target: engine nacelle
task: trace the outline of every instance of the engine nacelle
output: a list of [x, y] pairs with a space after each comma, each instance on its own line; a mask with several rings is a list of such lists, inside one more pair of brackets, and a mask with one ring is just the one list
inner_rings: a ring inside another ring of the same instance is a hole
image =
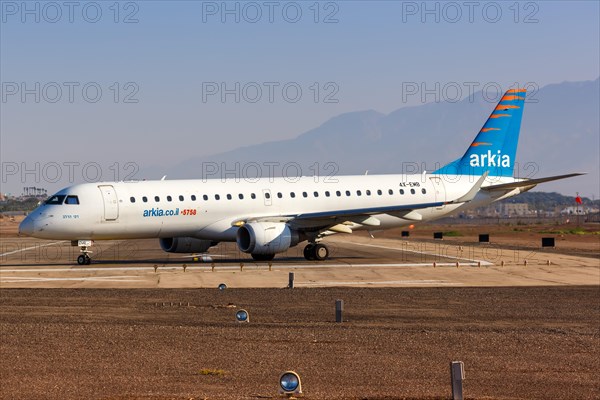
[[287, 224], [283, 223], [257, 222], [246, 224], [240, 227], [237, 232], [237, 237], [236, 241], [239, 249], [244, 253], [257, 254], [274, 254], [283, 252], [299, 243], [299, 236], [297, 232], [291, 230]]
[[189, 237], [175, 237], [173, 238], [163, 238], [159, 239], [160, 246], [165, 252], [174, 253], [202, 253], [206, 252], [210, 248], [218, 243], [208, 240], [203, 240], [195, 238]]

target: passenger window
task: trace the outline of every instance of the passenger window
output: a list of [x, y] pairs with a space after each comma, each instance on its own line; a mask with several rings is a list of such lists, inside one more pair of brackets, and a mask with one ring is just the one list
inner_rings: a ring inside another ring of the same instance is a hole
[[295, 192], [290, 192], [290, 196], [291, 198], [295, 198]]
[[393, 193], [394, 193], [392, 189], [389, 189], [388, 191], [389, 195], [393, 195]]
[[371, 196], [371, 191], [370, 190], [366, 190], [366, 194], [367, 196]]
[[195, 195], [191, 195], [191, 199], [192, 201], [196, 201], [196, 196]]
[[263, 193], [265, 194], [265, 198], [268, 199], [272, 198], [271, 197], [270, 193], [268, 192]]
[[363, 193], [359, 190], [357, 190], [357, 196], [361, 196], [362, 194]]
[[350, 191], [346, 191], [346, 196], [350, 196], [351, 194], [351, 192]]
[[240, 200], [243, 200], [244, 198], [243, 194], [240, 193], [238, 196]]
[[172, 201], [172, 197], [171, 196], [167, 196], [167, 201], [170, 202]]
[[147, 202], [148, 200], [146, 196], [143, 196], [142, 200], [144, 201], [142, 202]]
[[325, 195], [326, 197], [330, 197], [330, 192], [329, 191], [325, 191]]
[[415, 194], [415, 190], [413, 189], [410, 190], [411, 194]]
[[65, 195], [55, 195], [46, 200], [45, 204], [54, 205], [62, 204], [65, 198]]
[[251, 193], [251, 199], [256, 199], [256, 197], [255, 193]]
[[154, 196], [155, 202], [159, 202], [160, 201], [160, 197], [159, 196], [155, 196], [155, 198]]
[[341, 197], [341, 192], [340, 191], [336, 191], [336, 195], [339, 197]]
[[424, 188], [422, 188], [421, 192], [423, 193], [421, 194], [426, 194], [426, 189]]
[[131, 203], [135, 203], [136, 200], [135, 197], [130, 197], [130, 201]]
[[70, 195], [66, 197], [65, 204], [73, 204], [78, 205], [79, 203], [78, 197], [73, 195]]
[[228, 200], [231, 200], [232, 199], [232, 195], [231, 194], [227, 194], [226, 196]]
[[220, 200], [220, 195], [216, 194], [215, 193], [215, 198], [216, 200]]
[[208, 196], [207, 195], [203, 195], [203, 200], [208, 201]]
[[316, 190], [314, 193], [314, 197], [316, 198], [319, 197], [319, 194]]
[[404, 189], [400, 189], [399, 192], [402, 196], [403, 195], [405, 194]]
[[179, 195], [179, 199], [180, 201], [184, 201], [184, 196], [183, 195]]
[[307, 192], [303, 192], [303, 197], [306, 197], [304, 198], [308, 197], [308, 196]]
[[382, 195], [382, 190], [377, 190], [377, 194], [380, 195]]
[[278, 192], [277, 195], [277, 197], [281, 199], [283, 196], [281, 192]]

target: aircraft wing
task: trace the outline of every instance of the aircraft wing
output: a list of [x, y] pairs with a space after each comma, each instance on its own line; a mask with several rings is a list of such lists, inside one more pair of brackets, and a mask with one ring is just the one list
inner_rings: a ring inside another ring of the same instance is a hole
[[351, 229], [347, 225], [357, 224], [375, 227], [380, 226], [380, 221], [373, 215], [382, 214], [389, 214], [394, 216], [416, 221], [421, 220], [421, 216], [417, 210], [433, 207], [438, 207], [449, 204], [463, 203], [471, 201], [476, 196], [487, 176], [486, 172], [465, 194], [452, 201], [408, 204], [400, 204], [391, 206], [336, 210], [308, 213], [301, 213], [293, 215], [252, 217], [243, 219], [238, 219], [231, 224], [234, 226], [239, 226], [249, 222], [285, 222], [293, 228], [298, 230], [315, 231], [328, 229], [334, 227], [333, 231], [338, 232], [351, 233]]
[[[368, 226], [376, 227], [380, 225], [380, 221], [372, 215], [383, 214], [399, 215], [398, 213], [408, 214], [412, 213], [416, 210], [432, 207], [438, 207], [444, 205], [444, 202], [435, 202], [433, 203], [425, 203], [405, 205], [400, 205], [384, 207], [377, 207], [357, 209], [341, 210], [300, 214], [295, 216], [287, 223], [292, 227], [296, 229], [326, 229], [340, 224], [355, 223]], [[350, 228], [345, 229], [338, 227], [342, 231], [347, 233], [351, 232]]]
[[444, 202], [435, 202], [433, 203], [426, 203], [380, 207], [375, 207], [355, 209], [336, 210], [310, 213], [303, 213], [292, 215], [251, 217], [239, 219], [232, 223], [233, 226], [240, 226], [246, 223], [255, 222], [284, 222], [297, 229], [321, 229], [349, 221], [372, 226], [379, 226], [379, 221], [372, 215], [381, 214], [394, 214], [401, 213], [408, 214], [415, 210], [431, 207], [437, 207], [448, 203]]
[[481, 187], [482, 190], [489, 191], [507, 191], [518, 188], [526, 188], [535, 186], [541, 183], [557, 180], [564, 179], [576, 176], [584, 175], [584, 173], [573, 173], [569, 174], [542, 178], [534, 179], [526, 179], [516, 182], [486, 186]]

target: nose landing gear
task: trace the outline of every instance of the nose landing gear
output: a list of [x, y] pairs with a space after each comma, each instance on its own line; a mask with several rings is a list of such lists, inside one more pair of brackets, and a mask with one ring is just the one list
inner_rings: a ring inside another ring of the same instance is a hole
[[79, 240], [77, 241], [72, 241], [72, 246], [79, 246], [81, 254], [77, 258], [77, 263], [80, 265], [90, 265], [91, 261], [91, 257], [88, 254], [93, 252], [87, 248], [92, 247], [93, 241], [91, 240]]
[[89, 265], [91, 262], [91, 258], [86, 254], [81, 254], [83, 255], [79, 255], [77, 259], [77, 263], [80, 265]]

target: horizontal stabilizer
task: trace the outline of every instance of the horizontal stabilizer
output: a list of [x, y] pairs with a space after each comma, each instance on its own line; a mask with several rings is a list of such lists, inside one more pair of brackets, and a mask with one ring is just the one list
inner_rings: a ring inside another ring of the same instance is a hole
[[570, 174], [548, 177], [544, 178], [532, 179], [526, 179], [521, 181], [509, 183], [501, 184], [486, 186], [481, 188], [482, 190], [491, 191], [496, 191], [511, 190], [517, 188], [521, 188], [525, 187], [534, 186], [541, 183], [563, 179], [564, 179], [576, 176], [584, 175], [584, 173], [574, 173]]

